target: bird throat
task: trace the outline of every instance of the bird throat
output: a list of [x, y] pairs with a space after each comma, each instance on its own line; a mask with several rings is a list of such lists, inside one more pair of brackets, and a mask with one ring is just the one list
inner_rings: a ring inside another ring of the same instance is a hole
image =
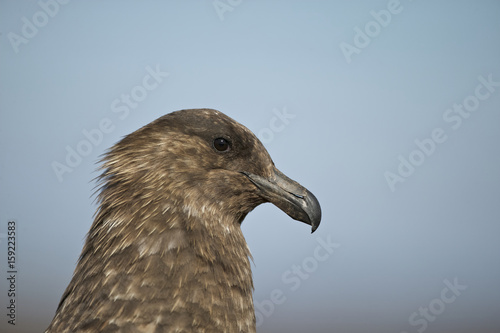
[[[90, 234], [102, 248], [91, 246], [94, 258], [83, 254], [77, 269], [81, 271], [89, 283], [95, 283], [93, 297], [102, 301], [92, 301], [96, 313], [103, 312], [103, 318], [112, 317], [116, 323], [120, 322], [120, 311], [126, 310], [134, 312], [136, 328], [148, 326], [146, 318], [151, 317], [160, 324], [165, 325], [166, 331], [195, 331], [201, 327], [207, 332], [235, 332], [255, 332], [255, 317], [252, 298], [253, 286], [249, 257], [250, 253], [240, 227], [240, 218], [211, 213], [210, 208], [201, 214], [186, 210], [174, 211], [168, 210], [144, 220], [123, 221], [126, 226], [116, 221], [105, 221], [98, 232]], [[106, 246], [102, 247], [104, 234], [108, 241]], [[117, 308], [118, 313], [108, 313]], [[130, 320], [128, 315], [122, 320]], [[76, 289], [81, 284], [75, 283]], [[124, 232], [123, 228], [132, 230]]]

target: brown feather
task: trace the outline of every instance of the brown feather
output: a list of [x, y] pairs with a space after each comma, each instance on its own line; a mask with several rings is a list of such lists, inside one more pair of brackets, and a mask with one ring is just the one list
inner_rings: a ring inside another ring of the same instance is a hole
[[[99, 206], [72, 279], [61, 300], [55, 316], [46, 332], [255, 332], [255, 319], [252, 296], [253, 286], [249, 259], [250, 253], [240, 227], [245, 216], [258, 205], [268, 200], [262, 195], [261, 191], [242, 171], [271, 180], [276, 170], [269, 155], [261, 143], [248, 129], [216, 110], [201, 109], [197, 110], [184, 110], [165, 115], [124, 138], [108, 151], [102, 161], [102, 174], [99, 178], [100, 193], [97, 198]], [[216, 137], [227, 137], [232, 143], [231, 150], [224, 153], [217, 152], [212, 145]]]

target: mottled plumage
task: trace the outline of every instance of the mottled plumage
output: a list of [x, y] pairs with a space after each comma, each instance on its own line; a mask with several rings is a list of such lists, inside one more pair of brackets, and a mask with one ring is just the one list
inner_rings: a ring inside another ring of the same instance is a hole
[[319, 203], [311, 193], [278, 171], [262, 144], [248, 129], [215, 109], [179, 110], [166, 115], [127, 136], [110, 149], [103, 159], [103, 172], [99, 179], [98, 209], [71, 282], [64, 293], [54, 318], [46, 332], [229, 332], [255, 332], [255, 317], [252, 298], [253, 286], [249, 259], [250, 253], [240, 227], [245, 216], [258, 205], [270, 201], [295, 219], [311, 224], [314, 232], [322, 218]]

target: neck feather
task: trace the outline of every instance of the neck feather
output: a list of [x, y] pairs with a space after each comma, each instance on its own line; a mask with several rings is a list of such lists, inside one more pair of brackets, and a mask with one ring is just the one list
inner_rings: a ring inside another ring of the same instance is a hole
[[[191, 331], [203, 328], [207, 332], [255, 332], [255, 319], [252, 296], [253, 286], [249, 261], [250, 253], [240, 228], [241, 216], [217, 215], [215, 208], [201, 205], [198, 210], [168, 206], [156, 210], [156, 214], [134, 214], [127, 208], [102, 210], [102, 204], [88, 237], [73, 278], [64, 295], [52, 326], [58, 321], [71, 323], [72, 330], [83, 324], [94, 325], [101, 330], [115, 325], [122, 329], [126, 327], [147, 331], [151, 328], [163, 327], [166, 332]], [[127, 210], [131, 215], [126, 218]]]

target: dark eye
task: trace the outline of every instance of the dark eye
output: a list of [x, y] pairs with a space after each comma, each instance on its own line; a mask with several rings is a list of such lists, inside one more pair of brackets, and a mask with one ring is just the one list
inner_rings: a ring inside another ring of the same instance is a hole
[[216, 138], [213, 144], [215, 149], [221, 152], [224, 152], [229, 150], [230, 148], [230, 142], [224, 138]]

